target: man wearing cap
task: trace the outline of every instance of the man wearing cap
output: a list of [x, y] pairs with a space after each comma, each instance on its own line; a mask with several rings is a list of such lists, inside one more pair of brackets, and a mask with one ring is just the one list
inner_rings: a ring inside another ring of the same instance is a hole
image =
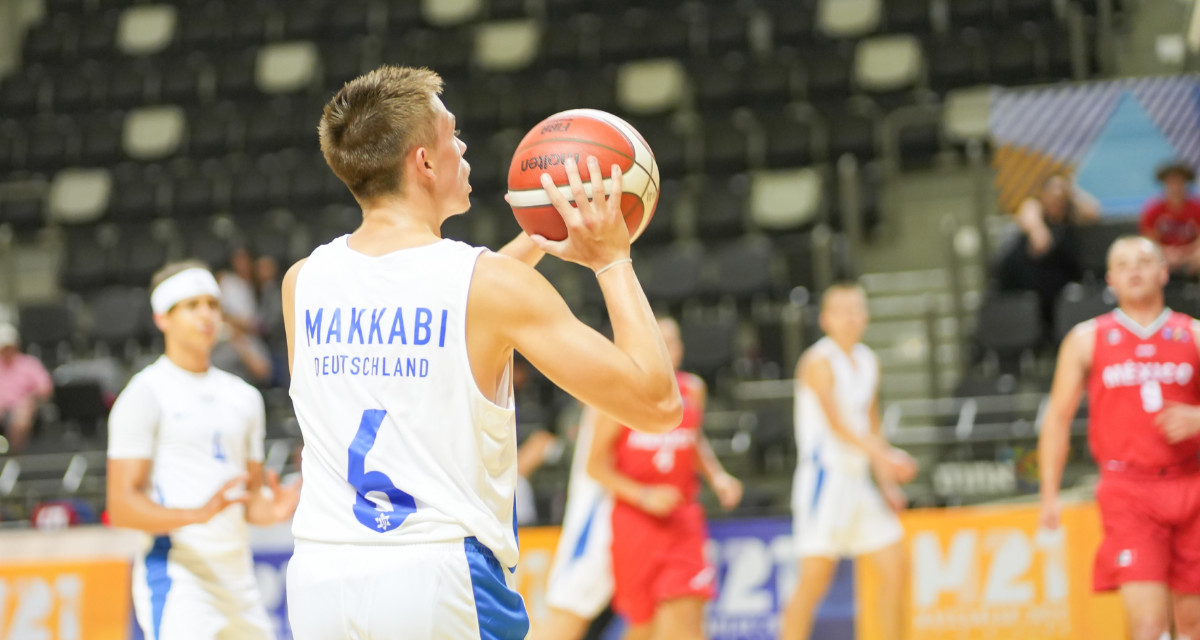
[[111, 525], [147, 532], [145, 554], [133, 564], [133, 599], [137, 620], [147, 639], [196, 638], [265, 639], [274, 637], [254, 576], [246, 523], [267, 526], [289, 519], [298, 503], [299, 486], [282, 487], [273, 471], [263, 475], [265, 412], [261, 394], [242, 380], [209, 364], [221, 321], [218, 283], [202, 263], [189, 261], [165, 265], [151, 280], [151, 304], [156, 325], [164, 334], [165, 354], [133, 377], [116, 401], [109, 419], [107, 508]]
[[37, 358], [20, 352], [18, 332], [11, 324], [0, 323], [0, 428], [8, 444], [0, 442], [0, 453], [20, 453], [31, 431], [38, 406], [50, 398], [53, 388], [51, 379], [43, 364]]
[[1171, 271], [1194, 275], [1200, 272], [1200, 202], [1191, 195], [1189, 187], [1195, 176], [1194, 171], [1190, 166], [1180, 161], [1173, 161], [1161, 166], [1156, 173], [1157, 180], [1163, 185], [1163, 194], [1149, 201], [1142, 212], [1140, 222], [1141, 233], [1161, 245]]

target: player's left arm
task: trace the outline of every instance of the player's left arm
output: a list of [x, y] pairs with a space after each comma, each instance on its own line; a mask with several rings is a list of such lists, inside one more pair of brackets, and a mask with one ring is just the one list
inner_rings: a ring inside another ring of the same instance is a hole
[[247, 522], [257, 526], [270, 526], [290, 519], [298, 504], [300, 485], [299, 481], [283, 486], [276, 471], [268, 470], [264, 473], [265, 421], [265, 409], [261, 393], [255, 389], [247, 388], [247, 399], [250, 414], [246, 431], [247, 463], [246, 462], [248, 499], [245, 512]]
[[[724, 509], [732, 509], [740, 503], [743, 493], [743, 485], [739, 480], [727, 472], [715, 454], [709, 440], [701, 428], [697, 443], [697, 455], [701, 473], [717, 497], [719, 502]], [[699, 412], [703, 415], [706, 407], [707, 391], [703, 378], [688, 374], [688, 384], [692, 389], [694, 402], [698, 405]]]
[[[875, 479], [885, 500], [894, 511], [902, 511], [907, 505], [907, 497], [894, 477], [887, 477], [875, 472]], [[883, 431], [882, 424], [882, 417], [878, 395], [872, 401], [869, 413], [870, 431], [881, 441], [887, 443], [886, 435]], [[908, 455], [900, 449], [893, 448], [893, 452], [897, 455]], [[918, 466], [914, 458], [912, 464], [913, 473], [916, 473]]]
[[[1200, 434], [1200, 406], [1168, 402], [1165, 407], [1155, 418], [1156, 425], [1161, 429], [1166, 439], [1173, 444], [1196, 437]], [[1191, 324], [1193, 341], [1197, 342], [1196, 338], [1200, 336], [1200, 321], [1193, 320]], [[1192, 384], [1200, 384], [1200, 376], [1193, 380]], [[1196, 348], [1200, 351], [1200, 343]]]
[[511, 257], [534, 268], [546, 254], [529, 237], [525, 232], [521, 233], [499, 250], [497, 253]]

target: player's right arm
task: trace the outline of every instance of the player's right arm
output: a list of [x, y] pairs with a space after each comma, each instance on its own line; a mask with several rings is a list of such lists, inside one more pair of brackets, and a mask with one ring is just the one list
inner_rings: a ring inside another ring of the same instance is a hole
[[1095, 333], [1094, 322], [1089, 321], [1075, 327], [1064, 340], [1060, 348], [1048, 406], [1042, 422], [1038, 446], [1038, 463], [1040, 479], [1041, 525], [1048, 529], [1056, 529], [1059, 524], [1060, 505], [1059, 494], [1062, 475], [1069, 450], [1070, 429], [1083, 394], [1087, 374], [1090, 364]]
[[614, 461], [614, 450], [622, 428], [618, 422], [606, 415], [597, 413], [594, 420], [591, 446], [587, 463], [587, 472], [598, 483], [616, 497], [653, 515], [664, 516], [670, 513], [682, 500], [682, 494], [672, 485], [644, 485], [624, 475], [617, 470]]
[[149, 533], [160, 534], [188, 525], [206, 522], [229, 505], [246, 501], [246, 497], [230, 500], [225, 495], [227, 491], [245, 483], [247, 478], [243, 475], [230, 480], [202, 507], [193, 509], [169, 508], [155, 502], [146, 494], [150, 483], [156, 433], [160, 412], [158, 403], [148, 388], [135, 380], [120, 395], [110, 414], [106, 496], [109, 521], [112, 526], [141, 530]]
[[296, 284], [300, 272], [308, 258], [304, 258], [298, 261], [287, 271], [281, 284], [281, 300], [283, 315], [288, 356], [288, 363], [289, 375], [292, 371], [294, 356], [295, 324], [294, 320], [295, 316], [294, 303]]
[[[553, 243], [539, 236], [531, 237], [543, 250], [596, 271], [614, 333], [612, 342], [576, 318], [556, 290], [536, 270], [512, 258], [485, 252], [476, 263], [468, 306], [467, 337], [472, 367], [496, 367], [496, 371], [477, 371], [477, 381], [485, 382], [507, 365], [509, 349], [517, 350], [554, 383], [584, 403], [634, 429], [649, 432], [665, 432], [677, 427], [682, 418], [682, 403], [671, 360], [649, 304], [629, 260], [629, 240], [618, 196], [592, 204], [586, 197], [577, 167], [569, 162], [567, 171], [578, 208], [569, 203], [545, 175], [542, 183], [568, 228], [568, 240]], [[589, 158], [594, 193], [605, 193], [597, 160]], [[612, 192], [621, 193], [620, 170], [612, 167]]]

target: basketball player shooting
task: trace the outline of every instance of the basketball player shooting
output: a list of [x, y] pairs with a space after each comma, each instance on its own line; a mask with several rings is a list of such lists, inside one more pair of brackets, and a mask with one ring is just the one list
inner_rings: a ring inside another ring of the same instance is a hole
[[1092, 454], [1101, 472], [1096, 494], [1105, 534], [1094, 562], [1093, 586], [1096, 591], [1119, 590], [1127, 613], [1132, 640], [1169, 640], [1173, 612], [1176, 639], [1200, 640], [1200, 451], [1200, 392], [1195, 374], [1200, 367], [1198, 321], [1165, 307], [1163, 291], [1170, 275], [1160, 247], [1146, 238], [1130, 236], [1117, 240], [1109, 249], [1107, 283], [1117, 297], [1118, 309], [1077, 325], [1061, 344], [1049, 405], [1042, 426], [1039, 444], [1042, 527], [1053, 530], [1060, 526], [1059, 487], [1069, 448], [1070, 427], [1086, 388], [1089, 402], [1088, 436]]
[[[566, 239], [520, 238], [499, 254], [440, 237], [442, 222], [469, 209], [469, 166], [451, 114], [440, 101], [441, 78], [430, 70], [385, 66], [347, 83], [325, 107], [318, 130], [325, 161], [350, 190], [364, 212], [361, 227], [320, 247], [289, 270], [283, 284], [283, 304], [292, 373], [291, 394], [306, 445], [302, 462], [305, 482], [293, 525], [297, 548], [288, 568], [288, 610], [297, 640], [357, 638], [456, 639], [521, 639], [529, 633], [528, 615], [512, 580], [518, 557], [514, 508], [517, 461], [511, 374], [514, 348], [555, 383], [585, 403], [645, 432], [665, 432], [679, 424], [683, 408], [669, 355], [629, 259], [630, 236], [616, 197], [606, 198], [599, 161], [586, 157], [593, 199], [587, 196], [575, 161], [568, 162], [570, 202], [547, 175], [541, 182], [568, 230]], [[575, 318], [554, 288], [528, 264], [538, 258], [535, 248], [593, 269], [604, 296], [615, 338], [611, 341]], [[621, 171], [609, 170], [613, 194], [621, 194]]]

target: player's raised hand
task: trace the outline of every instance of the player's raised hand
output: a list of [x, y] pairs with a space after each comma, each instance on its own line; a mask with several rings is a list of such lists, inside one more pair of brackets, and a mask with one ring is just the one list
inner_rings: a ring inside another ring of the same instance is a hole
[[1178, 403], [1168, 402], [1165, 408], [1155, 416], [1155, 423], [1163, 433], [1168, 442], [1174, 444], [1200, 435], [1200, 407]]
[[728, 473], [724, 473], [714, 477], [712, 481], [712, 488], [717, 497], [720, 504], [724, 509], [729, 510], [737, 506], [741, 501], [743, 494], [743, 483]]
[[249, 478], [248, 474], [244, 473], [229, 480], [217, 490], [205, 505], [196, 511], [197, 523], [207, 522], [219, 513], [228, 507], [235, 504], [246, 504], [250, 499], [244, 488]]
[[903, 450], [892, 447], [887, 447], [873, 458], [872, 463], [876, 474], [885, 482], [893, 482], [897, 484], [905, 484], [915, 479], [919, 468], [917, 461]]
[[651, 485], [642, 490], [638, 499], [638, 507], [652, 515], [662, 517], [671, 513], [683, 500], [683, 496], [676, 487], [669, 485]]
[[296, 510], [300, 496], [301, 478], [285, 486], [281, 485], [278, 473], [270, 468], [265, 474], [267, 486], [271, 492], [272, 498], [271, 507], [272, 517], [276, 522], [281, 522], [290, 518]]
[[559, 258], [585, 266], [596, 271], [615, 262], [629, 257], [630, 238], [621, 209], [621, 169], [615, 163], [611, 168], [611, 196], [606, 197], [599, 161], [591, 155], [587, 159], [592, 196], [588, 196], [578, 167], [573, 159], [568, 158], [565, 168], [574, 204], [563, 195], [548, 174], [542, 174], [541, 183], [550, 201], [563, 218], [569, 236], [563, 241], [551, 241], [540, 235], [529, 236], [539, 248]]

